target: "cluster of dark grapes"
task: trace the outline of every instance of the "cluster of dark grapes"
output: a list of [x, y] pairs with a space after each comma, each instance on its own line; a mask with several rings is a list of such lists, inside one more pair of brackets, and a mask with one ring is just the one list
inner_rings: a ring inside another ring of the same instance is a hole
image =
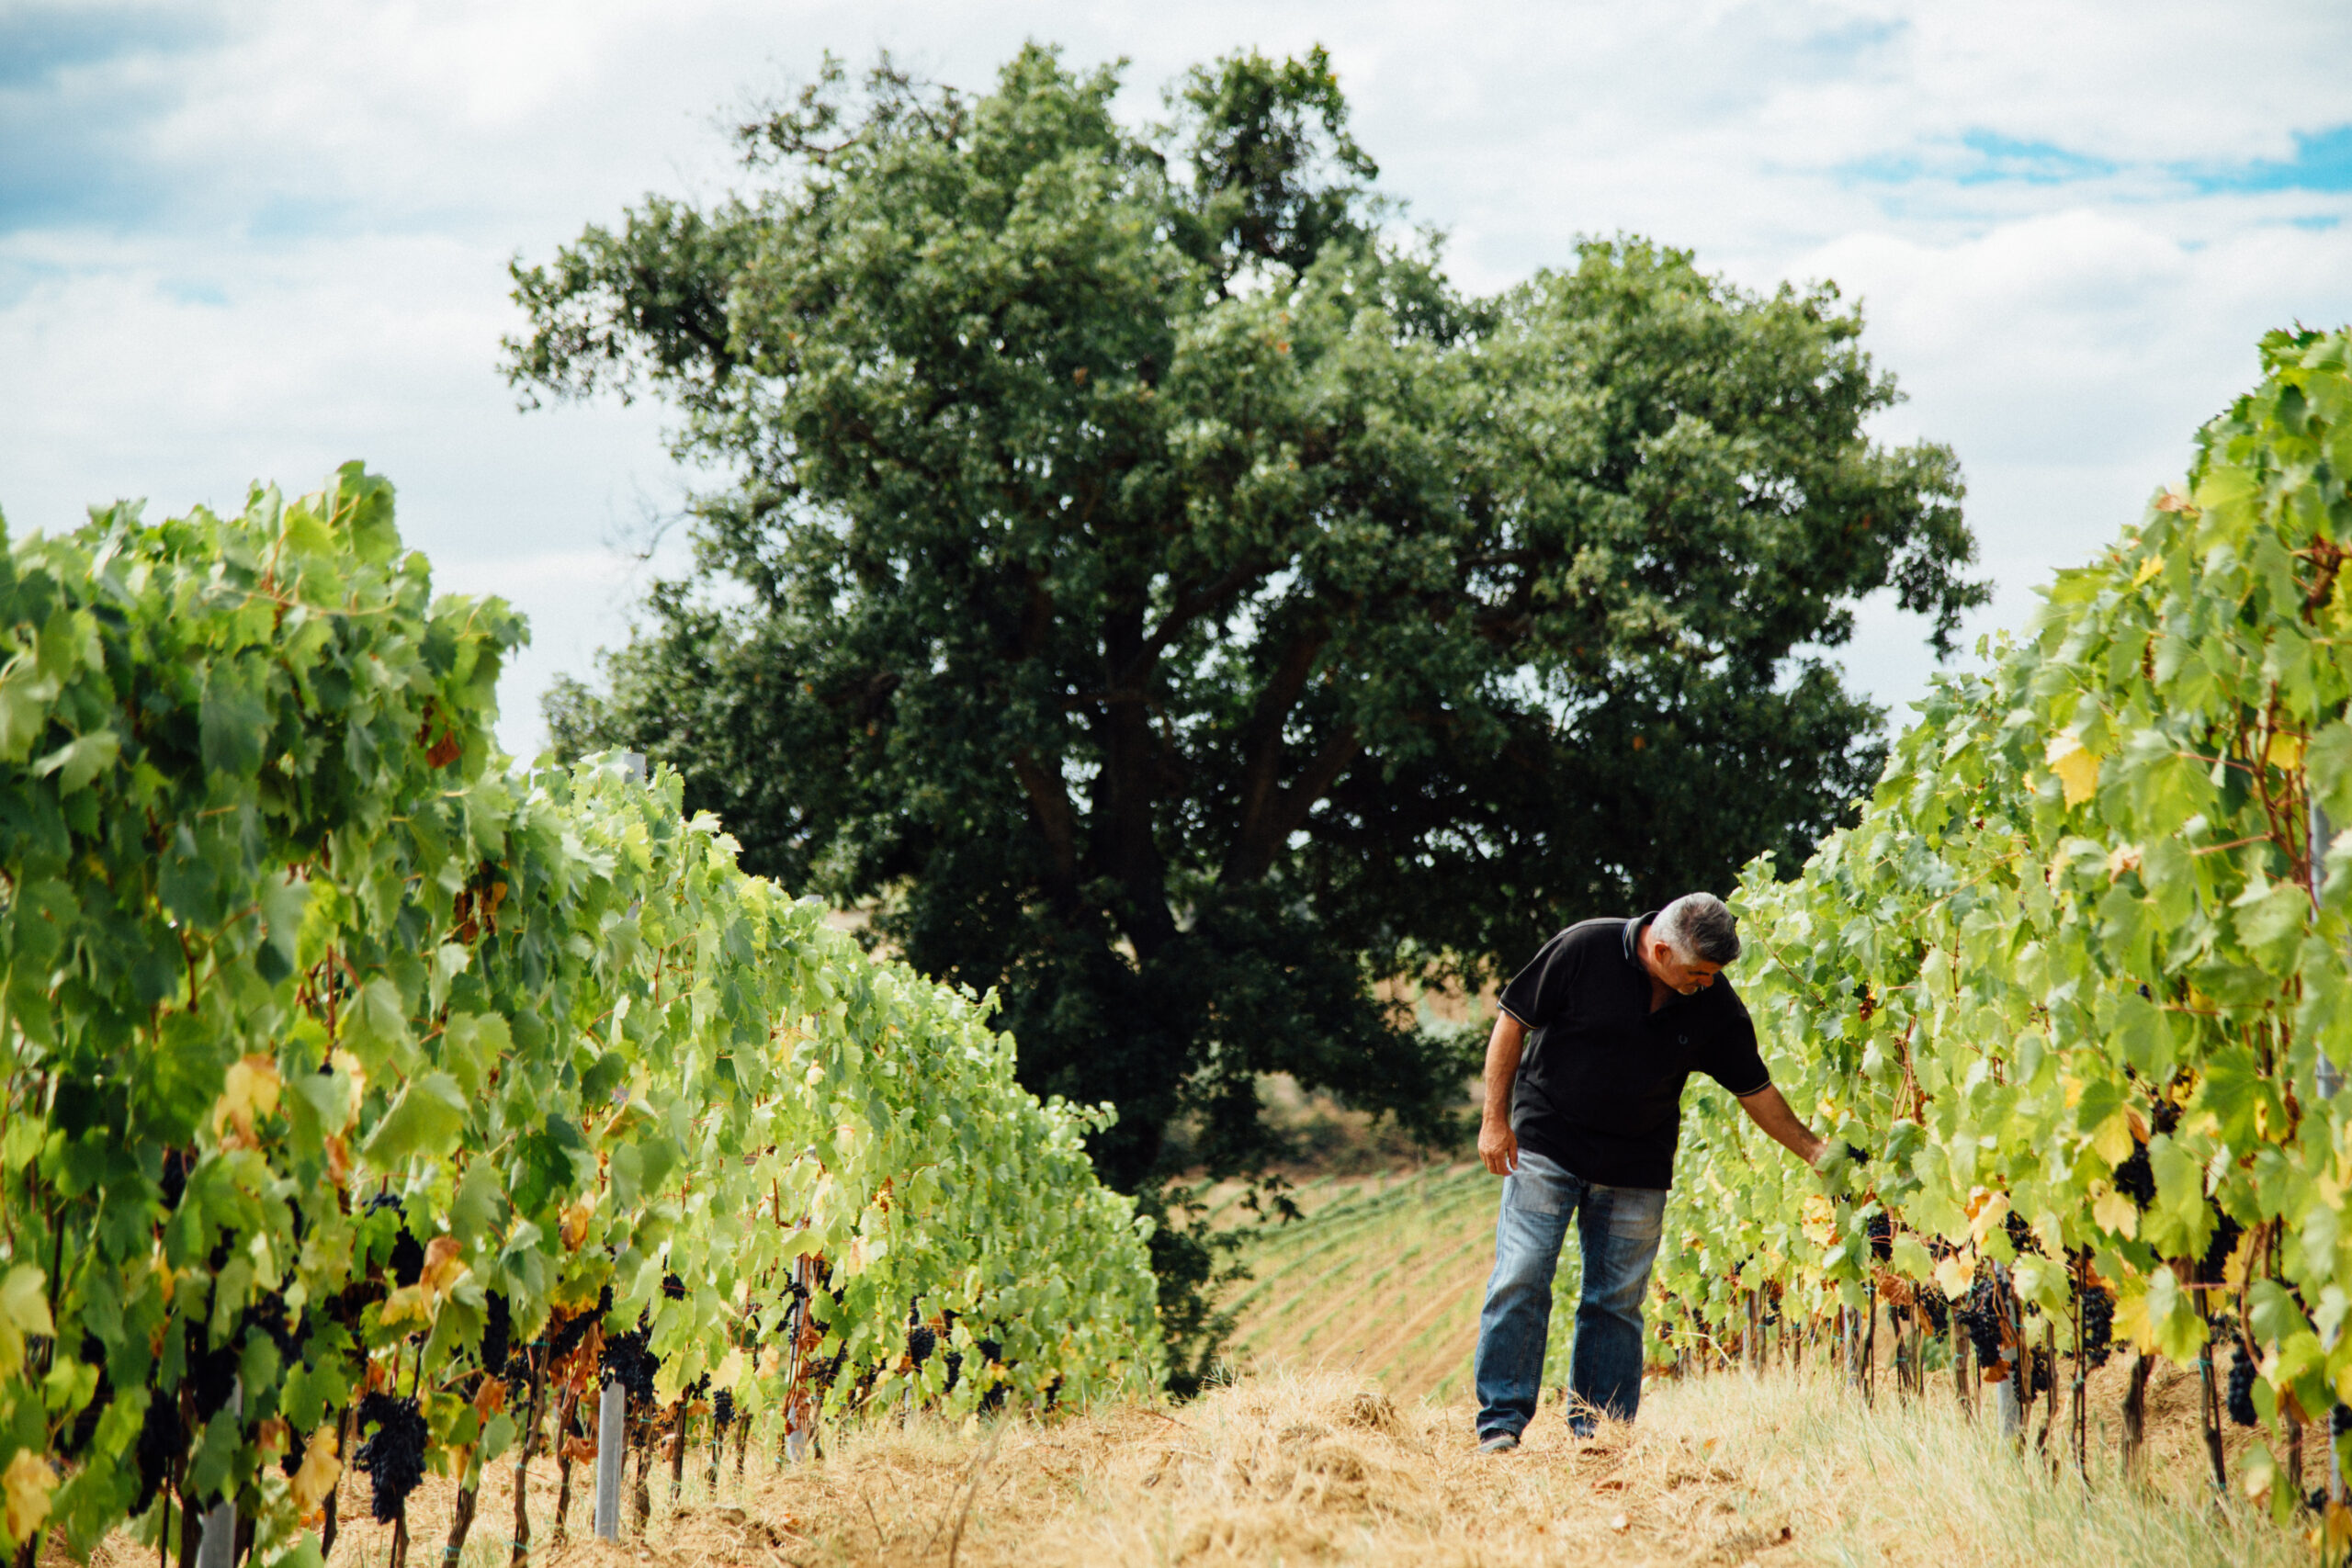
[[2233, 1346], [2233, 1355], [2227, 1380], [2226, 1408], [2232, 1421], [2240, 1426], [2252, 1427], [2259, 1423], [2259, 1416], [2252, 1398], [2256, 1372], [2256, 1364], [2248, 1355], [2243, 1339], [2236, 1339]]
[[639, 1327], [629, 1333], [607, 1336], [603, 1348], [601, 1369], [606, 1379], [620, 1383], [631, 1399], [650, 1403], [653, 1398], [658, 1359], [650, 1350], [650, 1328], [641, 1322]]
[[233, 1393], [241, 1361], [240, 1344], [235, 1337], [218, 1347], [210, 1346], [209, 1332], [201, 1320], [189, 1320], [186, 1325], [187, 1360], [184, 1378], [190, 1388], [198, 1423], [201, 1425], [228, 1403]]
[[415, 1399], [374, 1391], [362, 1397], [356, 1415], [361, 1428], [374, 1424], [378, 1430], [359, 1446], [354, 1457], [357, 1466], [368, 1473], [372, 1486], [372, 1516], [378, 1523], [393, 1523], [401, 1517], [406, 1499], [423, 1478], [428, 1429]]
[[612, 1304], [612, 1289], [607, 1285], [601, 1291], [597, 1308], [592, 1313], [583, 1313], [567, 1319], [550, 1337], [549, 1354], [551, 1360], [559, 1360], [573, 1352], [587, 1335], [610, 1311]]
[[83, 1364], [97, 1369], [96, 1388], [90, 1401], [75, 1417], [64, 1438], [62, 1451], [68, 1457], [77, 1457], [85, 1451], [96, 1433], [97, 1423], [111, 1401], [113, 1393], [104, 1343], [92, 1335], [85, 1333], [81, 1343], [79, 1358]]
[[2081, 1305], [2082, 1322], [2082, 1351], [2093, 1367], [2103, 1367], [2112, 1354], [2113, 1293], [2104, 1287], [2093, 1286], [2083, 1293]]
[[389, 1210], [394, 1218], [394, 1234], [388, 1262], [395, 1284], [403, 1287], [415, 1284], [421, 1277], [424, 1260], [424, 1248], [406, 1225], [404, 1209], [399, 1199], [392, 1194], [380, 1192], [368, 1199], [364, 1213], [368, 1217]]
[[2115, 1189], [2132, 1200], [2137, 1209], [2144, 1212], [2154, 1201], [2155, 1194], [2154, 1181], [2146, 1144], [2135, 1145], [2132, 1154], [2115, 1168], [2112, 1181]]
[[1991, 1280], [1979, 1280], [1963, 1299], [1952, 1307], [1952, 1315], [1969, 1337], [1979, 1366], [1989, 1367], [2000, 1359], [1999, 1314], [1995, 1288]]
[[282, 1292], [270, 1292], [258, 1294], [243, 1314], [242, 1323], [247, 1331], [258, 1330], [269, 1338], [278, 1352], [281, 1364], [289, 1367], [300, 1358], [308, 1332], [308, 1320], [290, 1323]]
[[2041, 1255], [2042, 1249], [2038, 1239], [2021, 1214], [2013, 1211], [2006, 1216], [2005, 1230], [2012, 1246], [2019, 1254]]
[[1875, 1260], [1884, 1263], [1891, 1260], [1894, 1232], [1891, 1217], [1883, 1209], [1871, 1214], [1867, 1222], [1867, 1229], [1871, 1254]]
[[2037, 1396], [2050, 1391], [2053, 1382], [2053, 1357], [2047, 1347], [2034, 1347], [2029, 1358], [2030, 1371], [2030, 1395]]
[[131, 1511], [134, 1516], [143, 1514], [153, 1503], [173, 1468], [186, 1450], [186, 1433], [175, 1395], [153, 1388], [135, 1446], [141, 1485]]
[[2208, 1247], [2198, 1266], [2197, 1279], [2201, 1281], [2220, 1281], [2226, 1272], [2228, 1259], [2243, 1235], [2243, 1228], [2236, 1220], [2225, 1213], [2220, 1213]]
[[1948, 1332], [1951, 1307], [1949, 1300], [1939, 1286], [1929, 1282], [1919, 1285], [1917, 1293], [1917, 1304], [1933, 1337], [1940, 1338]]
[[512, 1316], [510, 1301], [502, 1292], [487, 1292], [485, 1324], [481, 1345], [481, 1365], [493, 1375], [504, 1374], [511, 1355], [512, 1338]]
[[931, 1326], [918, 1320], [910, 1326], [906, 1341], [906, 1352], [913, 1366], [919, 1369], [926, 1363], [936, 1348], [938, 1336]]
[[[2136, 1143], [2132, 1154], [2115, 1168], [2113, 1179], [2115, 1189], [2130, 1198], [2138, 1209], [2145, 1211], [2155, 1198], [2155, 1186], [2146, 1142]], [[2180, 1114], [2179, 1108], [2167, 1100], [2159, 1099], [2153, 1109], [2153, 1129], [2156, 1134], [2168, 1134], [2177, 1128]]]
[[687, 1294], [685, 1284], [681, 1277], [673, 1273], [666, 1273], [662, 1280], [662, 1292], [666, 1300], [684, 1301]]
[[734, 1403], [731, 1391], [723, 1389], [716, 1393], [712, 1400], [714, 1428], [717, 1434], [723, 1436], [730, 1428], [735, 1417]]

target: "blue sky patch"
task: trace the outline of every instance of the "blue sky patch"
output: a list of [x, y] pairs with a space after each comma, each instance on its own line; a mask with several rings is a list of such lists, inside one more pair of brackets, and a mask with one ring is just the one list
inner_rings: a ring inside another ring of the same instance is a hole
[[197, 5], [116, 4], [36, 5], [0, 6], [0, 90], [21, 89], [48, 82], [63, 71], [131, 55], [177, 52], [217, 39], [223, 33], [217, 18]]
[[2294, 133], [2296, 154], [2287, 161], [2261, 160], [2232, 165], [2183, 165], [2177, 172], [2201, 194], [2253, 193], [2290, 190], [2323, 192], [2352, 192], [2352, 123], [2317, 131]]

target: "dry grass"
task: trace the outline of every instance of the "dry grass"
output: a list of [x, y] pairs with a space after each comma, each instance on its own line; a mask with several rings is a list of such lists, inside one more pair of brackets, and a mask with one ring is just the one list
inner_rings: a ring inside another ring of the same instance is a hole
[[[1466, 1405], [1399, 1404], [1375, 1388], [1333, 1374], [1254, 1376], [1180, 1408], [1129, 1404], [1071, 1415], [1045, 1426], [1019, 1419], [960, 1428], [925, 1418], [836, 1432], [823, 1460], [781, 1470], [754, 1460], [743, 1483], [728, 1474], [713, 1497], [694, 1472], [678, 1509], [666, 1506], [666, 1470], [656, 1471], [654, 1521], [643, 1539], [616, 1547], [581, 1539], [551, 1548], [552, 1465], [534, 1467], [537, 1561], [595, 1568], [657, 1562], [684, 1568], [806, 1568], [846, 1564], [1044, 1568], [1085, 1564], [1993, 1564], [2041, 1568], [2285, 1564], [2308, 1561], [2309, 1547], [2249, 1515], [2206, 1500], [2177, 1419], [2157, 1430], [2156, 1459], [2172, 1483], [2138, 1493], [2104, 1475], [2090, 1488], [2037, 1459], [2022, 1459], [1941, 1393], [1914, 1404], [1882, 1394], [1874, 1409], [1835, 1382], [1782, 1371], [1753, 1379], [1731, 1372], [1652, 1389], [1640, 1421], [1578, 1450], [1550, 1406], [1514, 1455], [1477, 1455]], [[503, 1564], [512, 1504], [501, 1465], [466, 1555], [465, 1568]], [[414, 1568], [436, 1568], [450, 1501], [448, 1483], [435, 1480], [413, 1499]], [[363, 1517], [339, 1541], [333, 1568], [383, 1568], [390, 1533], [364, 1519], [364, 1486], [345, 1503]], [[124, 1540], [106, 1568], [135, 1568], [153, 1557]], [[573, 1529], [586, 1531], [584, 1487], [575, 1486]], [[2158, 1410], [2187, 1396], [2160, 1387]]]

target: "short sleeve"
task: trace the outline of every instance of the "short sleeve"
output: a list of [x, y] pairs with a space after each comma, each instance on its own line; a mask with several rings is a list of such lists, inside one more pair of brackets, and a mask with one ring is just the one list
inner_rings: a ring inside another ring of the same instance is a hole
[[1579, 953], [1570, 941], [1573, 928], [1555, 935], [1504, 988], [1498, 1000], [1501, 1009], [1530, 1030], [1547, 1026], [1565, 1008], [1581, 962]]
[[1762, 1061], [1753, 1021], [1745, 1007], [1736, 997], [1727, 998], [1731, 1005], [1718, 1030], [1714, 1031], [1701, 1066], [1709, 1076], [1736, 1097], [1744, 1099], [1770, 1086], [1770, 1074]]

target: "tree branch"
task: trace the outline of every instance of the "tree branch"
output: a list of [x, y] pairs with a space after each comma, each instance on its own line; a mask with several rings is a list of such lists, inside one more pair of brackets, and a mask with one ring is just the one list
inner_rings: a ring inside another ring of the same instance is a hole
[[1283, 748], [1282, 738], [1288, 714], [1306, 684], [1325, 639], [1319, 629], [1295, 637], [1272, 677], [1268, 681], [1239, 739], [1248, 756], [1239, 794], [1239, 826], [1235, 847], [1250, 840], [1276, 795]]
[[1362, 752], [1363, 741], [1353, 725], [1343, 725], [1330, 732], [1297, 780], [1276, 795], [1265, 809], [1237, 840], [1220, 879], [1229, 884], [1255, 880], [1266, 874], [1277, 852]]
[[1150, 665], [1183, 628], [1265, 574], [1263, 562], [1246, 558], [1209, 584], [1182, 592], [1159, 626], [1147, 636], [1127, 668], [1118, 672], [1112, 684], [1125, 686], [1138, 684]]
[[1074, 899], [1078, 882], [1076, 814], [1059, 778], [1045, 767], [1026, 748], [1014, 750], [1012, 757], [1012, 768], [1029, 801], [1035, 824], [1046, 845], [1053, 870], [1053, 893], [1061, 900]]

